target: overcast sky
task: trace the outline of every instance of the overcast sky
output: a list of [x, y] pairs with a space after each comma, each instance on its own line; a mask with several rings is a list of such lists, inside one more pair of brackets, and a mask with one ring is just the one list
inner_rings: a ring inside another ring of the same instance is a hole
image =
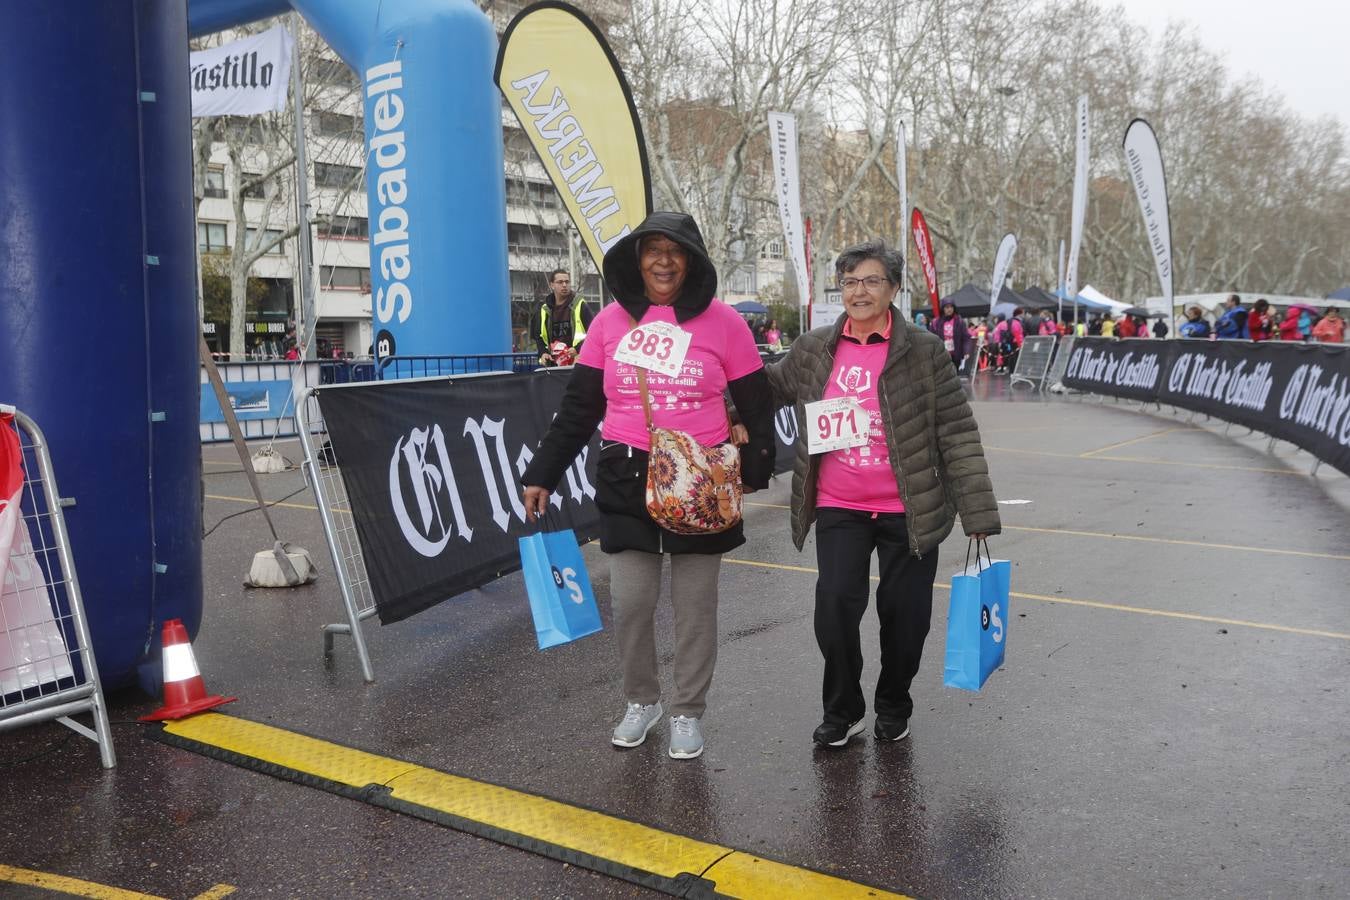
[[1307, 116], [1334, 115], [1350, 130], [1350, 0], [1282, 0], [1259, 2], [1252, 0], [1124, 0], [1126, 15], [1159, 35], [1170, 19], [1189, 21], [1197, 26], [1202, 43], [1224, 55], [1234, 76], [1251, 73], [1284, 96], [1292, 110]]

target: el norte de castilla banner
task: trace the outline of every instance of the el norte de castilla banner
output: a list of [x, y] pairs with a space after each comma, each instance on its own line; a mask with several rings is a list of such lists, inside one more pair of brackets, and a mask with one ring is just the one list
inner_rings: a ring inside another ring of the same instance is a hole
[[606, 250], [646, 218], [652, 203], [648, 161], [637, 110], [616, 58], [593, 23], [576, 9], [564, 3], [549, 0], [527, 7], [509, 24], [502, 37], [495, 68], [495, 80], [532, 143], [599, 271]]
[[1069, 388], [1151, 402], [1163, 403], [1210, 415], [1295, 444], [1338, 470], [1350, 475], [1350, 346], [1283, 342], [1203, 341], [1136, 339], [1078, 338], [1073, 345], [1062, 382]]
[[[318, 402], [328, 428], [329, 443], [321, 455], [326, 463], [339, 465], [373, 599], [381, 624], [391, 624], [520, 568], [518, 538], [541, 528], [526, 522], [519, 479], [556, 414], [571, 370], [546, 369], [528, 374], [507, 374], [416, 381], [392, 380], [318, 388]], [[599, 534], [599, 512], [595, 504], [598, 432], [569, 468], [551, 498], [551, 511], [541, 527], [548, 532], [571, 527], [582, 542]], [[793, 407], [782, 407], [776, 414], [776, 473], [791, 468], [798, 431]]]

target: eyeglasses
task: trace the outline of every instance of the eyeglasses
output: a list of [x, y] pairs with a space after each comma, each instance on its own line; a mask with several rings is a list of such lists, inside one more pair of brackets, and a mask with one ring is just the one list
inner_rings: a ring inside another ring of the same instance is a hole
[[890, 283], [888, 278], [872, 275], [861, 279], [852, 277], [841, 278], [838, 283], [842, 290], [846, 292], [854, 292], [862, 288], [870, 292], [877, 292], [884, 286]]

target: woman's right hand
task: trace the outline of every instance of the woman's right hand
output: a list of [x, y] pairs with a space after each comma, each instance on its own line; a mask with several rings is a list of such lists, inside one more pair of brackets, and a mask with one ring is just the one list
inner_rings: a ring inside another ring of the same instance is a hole
[[550, 491], [540, 486], [525, 486], [522, 497], [527, 521], [532, 523], [545, 515], [550, 496]]

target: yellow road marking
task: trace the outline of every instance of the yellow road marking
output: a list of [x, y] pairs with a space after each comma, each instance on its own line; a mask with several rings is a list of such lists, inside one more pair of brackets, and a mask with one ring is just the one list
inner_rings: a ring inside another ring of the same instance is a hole
[[1184, 431], [1195, 431], [1200, 429], [1183, 426], [1163, 429], [1142, 436], [1112, 444], [1080, 454], [1083, 458], [1089, 458], [1109, 450], [1117, 449], [1134, 444], [1144, 442], [1163, 435]]
[[1039, 456], [1069, 459], [1082, 459], [1081, 454], [1069, 453], [1061, 453], [1052, 451], [1034, 450], [1029, 450], [1017, 448], [1004, 447], [985, 443], [983, 448], [987, 450]]
[[1078, 425], [1066, 423], [1052, 425], [1030, 426], [980, 427], [980, 434], [1022, 432], [1055, 431], [1070, 430], [1074, 429], [1100, 431], [1102, 427], [1100, 423]]
[[1141, 542], [1148, 542], [1213, 549], [1240, 551], [1336, 560], [1350, 560], [1350, 555], [1313, 552], [1196, 541], [1190, 540], [1131, 535], [1102, 533], [1064, 529], [1003, 525], [1003, 531], [1020, 531], [1100, 538]]
[[[1308, 636], [1322, 637], [1350, 641], [1350, 633], [1300, 628], [1270, 623], [1265, 623], [1165, 610], [1021, 592], [1009, 591], [1011, 597], [1061, 604], [1096, 608], [1147, 615], [1245, 627]], [[818, 574], [818, 569], [723, 557], [723, 563], [812, 574]], [[934, 587], [950, 590], [950, 583], [935, 582]], [[870, 576], [872, 581], [879, 580], [877, 576]]]
[[[245, 503], [255, 506], [257, 502], [255, 498], [249, 498], [210, 494], [206, 494], [204, 498], [215, 500]], [[316, 511], [319, 509], [316, 505], [308, 504], [301, 504], [286, 502], [276, 502], [276, 503], [267, 500], [269, 507], [278, 507]], [[333, 510], [336, 512], [340, 510]]]
[[796, 895], [829, 898], [894, 897], [900, 896], [801, 868], [765, 860], [728, 847], [708, 843], [542, 797], [445, 773], [404, 761], [384, 757], [262, 724], [212, 712], [165, 724], [166, 733], [348, 787], [363, 788], [373, 784], [387, 787], [392, 800], [454, 817], [534, 841], [671, 879], [688, 872], [715, 881], [718, 894], [751, 897]]
[[[1336, 554], [1263, 547], [1145, 536], [1105, 533], [1065, 529], [1004, 525], [1003, 531], [1018, 531], [1088, 537], [1127, 541], [1156, 543], [1212, 549], [1238, 551], [1334, 560], [1350, 560], [1350, 554]], [[790, 505], [746, 500], [743, 505], [762, 508], [790, 510]], [[255, 504], [255, 499], [207, 494], [208, 499]], [[319, 508], [315, 505], [287, 503], [277, 503], [271, 505], [315, 511]], [[349, 510], [333, 508], [334, 513], [350, 514]]]
[[235, 893], [236, 888], [232, 886], [223, 884], [217, 884], [210, 889], [196, 896], [191, 900], [217, 900]]
[[[1240, 551], [1336, 560], [1350, 560], [1350, 555], [1325, 553], [1217, 543], [1134, 535], [1115, 534], [1051, 528], [1003, 525], [1003, 531], [1020, 531], [1122, 540], [1140, 542], [1146, 542], [1214, 549]], [[743, 505], [756, 507], [789, 510], [790, 506], [782, 504], [775, 504], [746, 500]]]
[[1330, 638], [1339, 640], [1350, 641], [1350, 633], [1299, 628], [1269, 623], [1264, 623], [1173, 611], [1131, 606], [1084, 600], [1010, 591], [1010, 596], [1047, 602], [1103, 609], [1217, 624], [1237, 626], [1299, 635]]
[[1288, 476], [1303, 477], [1305, 473], [1293, 469], [1221, 464], [1199, 463], [1174, 460], [1166, 460], [1135, 457], [1103, 456], [1086, 456], [1078, 454], [1004, 447], [984, 444], [986, 450], [1037, 456], [1092, 461], [1124, 462], [1206, 469], [1254, 472]]
[[845, 898], [869, 898], [892, 897], [896, 895], [812, 871], [794, 867], [735, 851], [725, 856], [704, 873], [704, 877], [715, 882], [717, 895], [752, 898], [773, 897]]
[[1165, 465], [1217, 470], [1241, 471], [1304, 477], [1307, 473], [1287, 468], [1262, 467], [1231, 464], [1200, 463], [1135, 457], [1107, 456], [1095, 456], [1090, 459], [1160, 465]]
[[70, 877], [0, 864], [0, 881], [53, 891], [59, 891], [69, 895], [100, 900], [159, 900], [156, 896], [109, 886]]

